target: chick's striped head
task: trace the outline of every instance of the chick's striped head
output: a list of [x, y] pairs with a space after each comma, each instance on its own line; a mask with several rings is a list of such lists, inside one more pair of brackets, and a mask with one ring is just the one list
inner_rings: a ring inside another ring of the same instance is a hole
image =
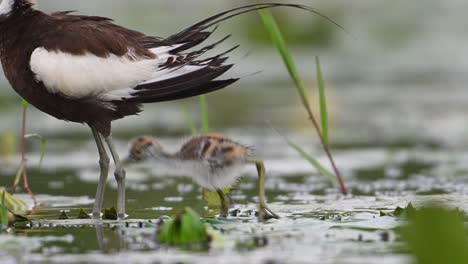
[[134, 161], [143, 161], [147, 160], [151, 158], [156, 158], [161, 157], [164, 153], [164, 151], [160, 144], [151, 136], [142, 136], [133, 140], [131, 144], [129, 154], [129, 158]]

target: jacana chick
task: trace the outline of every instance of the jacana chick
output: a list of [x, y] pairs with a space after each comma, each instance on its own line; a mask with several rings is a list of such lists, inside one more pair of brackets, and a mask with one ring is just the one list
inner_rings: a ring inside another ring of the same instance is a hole
[[263, 162], [251, 159], [252, 149], [240, 144], [220, 134], [206, 134], [206, 135], [194, 137], [189, 140], [175, 153], [169, 153], [153, 138], [149, 136], [142, 136], [132, 141], [128, 157], [125, 162], [126, 164], [150, 161], [161, 162], [182, 175], [191, 176], [201, 187], [211, 190], [216, 191], [220, 197], [221, 203], [221, 216], [227, 216], [229, 205], [229, 198], [223, 193], [222, 189], [231, 187], [239, 182], [241, 169], [248, 164], [255, 164], [257, 168], [259, 180], [259, 211], [258, 216], [260, 220], [272, 218], [278, 218], [278, 216], [269, 209], [266, 202], [265, 193], [265, 168]]
[[[89, 125], [95, 140], [99, 154], [100, 174], [93, 211], [93, 218], [99, 218], [101, 214], [110, 160], [105, 145], [107, 145], [115, 164], [114, 175], [118, 185], [117, 210], [119, 218], [125, 218], [125, 173], [111, 136], [111, 122], [128, 116], [135, 115], [142, 111], [143, 104], [175, 100], [199, 95], [219, 90], [236, 82], [238, 78], [225, 78], [221, 77], [234, 65], [226, 63], [228, 53], [238, 46], [209, 56], [201, 57], [230, 37], [199, 46], [209, 38], [218, 24], [233, 17], [257, 10], [283, 6], [303, 9], [318, 14], [311, 8], [299, 5], [270, 3], [249, 5], [231, 9], [202, 20], [168, 37], [152, 36], [117, 25], [110, 18], [95, 16], [76, 15], [69, 11], [48, 14], [37, 9], [35, 0], [2, 0], [0, 7], [0, 58], [5, 75], [14, 90], [23, 98], [36, 108], [58, 119]], [[178, 14], [172, 14], [175, 20]]]

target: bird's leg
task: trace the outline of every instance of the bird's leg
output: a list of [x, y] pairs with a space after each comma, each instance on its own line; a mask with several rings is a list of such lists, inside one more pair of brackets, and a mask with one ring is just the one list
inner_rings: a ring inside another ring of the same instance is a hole
[[220, 216], [223, 217], [227, 217], [230, 205], [230, 200], [224, 193], [221, 189], [217, 189], [216, 191], [220, 199], [221, 203], [221, 211]]
[[96, 196], [92, 214], [95, 219], [101, 217], [101, 214], [103, 205], [105, 188], [109, 169], [109, 163], [110, 161], [104, 146], [101, 135], [99, 133], [95, 128], [91, 126], [92, 133], [95, 139], [99, 154], [100, 176], [97, 188]]
[[125, 181], [126, 173], [123, 166], [116, 149], [112, 141], [112, 137], [108, 135], [105, 139], [107, 143], [115, 164], [115, 168], [114, 175], [117, 182], [117, 189], [118, 193], [117, 204], [117, 211], [118, 219], [124, 219], [127, 217], [125, 211]]
[[259, 180], [259, 205], [258, 218], [260, 222], [273, 218], [277, 219], [280, 217], [279, 216], [275, 214], [272, 210], [268, 208], [266, 201], [265, 188], [265, 174], [266, 170], [263, 161], [257, 160], [252, 160], [254, 161], [249, 161], [249, 163], [255, 164], [257, 169]]
[[106, 247], [107, 249], [105, 236], [104, 232], [104, 229], [102, 225], [97, 223], [96, 225], [95, 223], [96, 236], [99, 247], [99, 248], [102, 252], [106, 252]]
[[[37, 205], [37, 201], [35, 196], [31, 189], [30, 190], [27, 174], [27, 169], [26, 162], [27, 164], [26, 153], [26, 122], [27, 108], [24, 103], [23, 105], [22, 124], [21, 156], [21, 163], [20, 167], [21, 173], [23, 180], [23, 186], [25, 190], [26, 190], [31, 197], [33, 201], [35, 206]], [[18, 176], [14, 181], [12, 193], [15, 193], [20, 179]]]

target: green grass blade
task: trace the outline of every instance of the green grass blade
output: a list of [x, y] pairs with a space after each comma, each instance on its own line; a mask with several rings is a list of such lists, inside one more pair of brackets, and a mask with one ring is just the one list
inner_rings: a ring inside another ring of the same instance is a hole
[[329, 179], [335, 187], [338, 186], [338, 182], [336, 176], [331, 172], [324, 167], [314, 158], [306, 152], [299, 146], [288, 139], [287, 141], [289, 145], [293, 148], [305, 159], [321, 173], [321, 174]]
[[317, 73], [317, 78], [319, 93], [320, 112], [321, 114], [321, 122], [322, 134], [324, 142], [327, 146], [329, 143], [329, 138], [328, 119], [327, 102], [326, 98], [324, 81], [321, 67], [319, 57], [317, 56], [315, 57]]
[[202, 120], [202, 128], [204, 133], [206, 133], [210, 132], [209, 118], [206, 97], [205, 95], [201, 95], [200, 98], [200, 104]]
[[288, 138], [284, 135], [279, 132], [270, 122], [269, 124], [270, 126], [272, 130], [273, 130], [280, 136], [294, 149], [305, 159], [314, 167], [316, 168], [319, 173], [326, 177], [331, 181], [334, 186], [339, 186], [339, 183], [335, 175], [330, 171], [324, 167], [314, 158], [310, 155], [302, 148], [298, 145], [293, 142]]
[[36, 139], [40, 141], [41, 143], [41, 152], [40, 163], [39, 161], [40, 166], [41, 166], [46, 153], [47, 143], [46, 139], [38, 134], [29, 134], [24, 136], [26, 137], [24, 138], [29, 139]]
[[260, 10], [259, 13], [266, 28], [269, 32], [273, 41], [277, 48], [294, 82], [306, 111], [315, 129], [319, 135], [323, 148], [327, 155], [338, 179], [342, 193], [346, 195], [347, 191], [338, 169], [335, 163], [332, 155], [328, 147], [328, 130], [326, 131], [327, 135], [327, 138], [325, 139], [320, 128], [320, 126], [312, 111], [304, 84], [300, 78], [292, 57], [287, 48], [286, 43], [279, 27], [275, 19], [268, 10]]
[[271, 36], [272, 40], [277, 48], [286, 66], [288, 71], [292, 78], [297, 88], [303, 103], [307, 108], [310, 104], [305, 86], [300, 77], [296, 66], [290, 53], [288, 49], [282, 33], [275, 19], [269, 10], [261, 10], [258, 11], [265, 26]]
[[199, 133], [191, 114], [189, 110], [185, 106], [184, 111], [185, 117], [187, 121], [189, 127], [193, 136], [195, 136], [199, 134]]

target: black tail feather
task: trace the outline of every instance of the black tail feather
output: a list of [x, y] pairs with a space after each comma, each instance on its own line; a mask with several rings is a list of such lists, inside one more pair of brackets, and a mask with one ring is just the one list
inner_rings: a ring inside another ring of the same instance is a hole
[[198, 86], [192, 87], [188, 87], [175, 93], [172, 92], [163, 94], [155, 94], [152, 96], [141, 98], [135, 101], [138, 103], [152, 103], [168, 101], [176, 100], [200, 95], [212, 92], [223, 88], [230, 85], [239, 80], [240, 79], [228, 79], [226, 80], [217, 80], [208, 82]]
[[192, 93], [198, 94], [202, 94], [204, 90], [206, 90], [204, 86], [210, 86], [210, 83], [217, 82], [213, 80], [220, 76], [230, 69], [234, 65], [224, 65], [226, 66], [214, 67], [208, 66], [196, 71], [191, 72], [184, 75], [161, 81], [142, 85], [135, 88], [136, 92], [133, 93], [131, 98], [126, 99], [127, 101], [140, 103], [162, 101], [162, 98], [183, 98], [193, 96]]
[[188, 39], [190, 43], [192, 38], [196, 37], [197, 41], [202, 37], [200, 36], [207, 37], [206, 34], [211, 35], [213, 32], [203, 32], [203, 31], [224, 21], [237, 16], [250, 12], [266, 9], [278, 7], [288, 7], [300, 9], [308, 11], [313, 13], [329, 21], [341, 29], [346, 32], [344, 28], [336, 22], [327, 16], [317, 11], [313, 8], [308, 6], [296, 4], [274, 3], [258, 3], [260, 4], [255, 4], [243, 6], [231, 9], [212, 16], [201, 21], [197, 23], [166, 39], [170, 42], [175, 43], [182, 43]]
[[[230, 69], [233, 65], [223, 65], [227, 59], [226, 55], [238, 47], [238, 45], [220, 54], [204, 59], [199, 59], [202, 55], [216, 47], [230, 37], [230, 35], [216, 42], [206, 46], [198, 50], [183, 54], [182, 52], [198, 45], [211, 36], [216, 29], [218, 24], [229, 19], [246, 13], [270, 8], [281, 7], [287, 7], [296, 8], [308, 11], [318, 15], [334, 24], [346, 32], [344, 28], [326, 16], [307, 6], [295, 4], [269, 3], [263, 3], [249, 5], [231, 9], [220, 13], [203, 20], [163, 40], [164, 45], [170, 45], [183, 44], [170, 52], [175, 57], [168, 60], [165, 65], [161, 66], [160, 70], [165, 70], [169, 69], [175, 71], [186, 66], [200, 66], [200, 69], [168, 79], [140, 85], [134, 88], [135, 91], [130, 98], [126, 98], [123, 100], [138, 103], [148, 103], [175, 100], [203, 94], [213, 91], [221, 89], [237, 81], [239, 79], [214, 80]], [[212, 27], [216, 27], [211, 31], [205, 31]]]

